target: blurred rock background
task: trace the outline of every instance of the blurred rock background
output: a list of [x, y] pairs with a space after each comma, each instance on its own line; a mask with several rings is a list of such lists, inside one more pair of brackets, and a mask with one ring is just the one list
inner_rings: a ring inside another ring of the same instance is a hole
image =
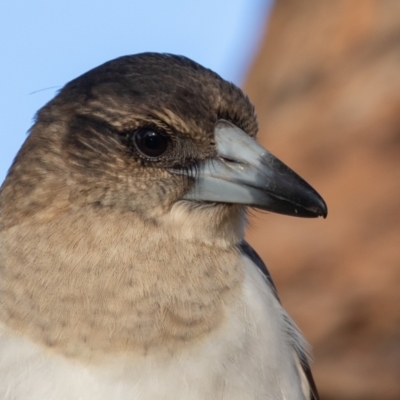
[[245, 89], [256, 106], [260, 125], [259, 140], [271, 151], [300, 174], [319, 191], [328, 204], [329, 214], [327, 220], [305, 220], [269, 214], [254, 213], [248, 238], [269, 266], [284, 304], [312, 345], [315, 361], [312, 369], [323, 400], [400, 400], [400, 1], [394, 0], [277, 0], [270, 16], [264, 40], [248, 76]]

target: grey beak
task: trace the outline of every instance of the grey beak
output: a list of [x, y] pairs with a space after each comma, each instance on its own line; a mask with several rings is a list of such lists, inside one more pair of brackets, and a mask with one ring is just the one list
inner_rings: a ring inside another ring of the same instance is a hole
[[327, 216], [327, 207], [323, 199], [310, 185], [238, 127], [227, 121], [221, 119], [216, 125], [214, 130], [217, 152], [217, 158], [205, 161], [200, 166], [194, 187], [182, 198], [187, 200], [242, 204], [277, 213], [301, 217], [310, 217]]

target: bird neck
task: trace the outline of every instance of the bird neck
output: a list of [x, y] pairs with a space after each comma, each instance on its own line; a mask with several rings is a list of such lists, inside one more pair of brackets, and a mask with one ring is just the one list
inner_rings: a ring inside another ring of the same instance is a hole
[[[204, 222], [198, 223], [195, 231], [191, 226], [197, 219], [181, 221], [189, 209], [182, 205], [157, 222], [144, 221], [133, 213], [90, 207], [73, 208], [55, 218], [36, 218], [1, 231], [0, 276], [0, 318], [6, 325], [55, 351], [74, 357], [88, 359], [100, 354], [141, 350], [145, 352], [157, 347], [155, 343], [172, 348], [188, 344], [191, 340], [217, 328], [223, 317], [223, 303], [237, 292], [243, 279], [243, 267], [235, 245], [240, 238], [242, 221], [233, 222], [221, 211], [218, 230], [209, 228], [206, 235]], [[229, 215], [243, 218], [243, 211], [231, 210]], [[233, 223], [237, 228], [237, 234], [228, 233]], [[194, 231], [203, 233], [196, 237]]]

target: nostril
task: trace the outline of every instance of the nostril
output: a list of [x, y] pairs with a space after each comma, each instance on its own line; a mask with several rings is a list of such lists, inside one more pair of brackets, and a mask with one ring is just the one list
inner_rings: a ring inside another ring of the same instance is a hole
[[227, 163], [238, 163], [238, 161], [227, 157], [222, 156], [218, 157], [223, 161]]

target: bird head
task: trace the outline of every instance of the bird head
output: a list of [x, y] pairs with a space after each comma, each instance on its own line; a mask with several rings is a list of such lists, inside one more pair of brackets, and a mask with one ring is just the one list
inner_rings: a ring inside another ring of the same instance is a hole
[[164, 54], [144, 53], [120, 58], [101, 65], [68, 83], [55, 98], [39, 111], [31, 133], [16, 159], [3, 188], [2, 197], [13, 196], [13, 201], [4, 202], [3, 213], [10, 207], [15, 209], [14, 215], [39, 214], [45, 203], [48, 215], [51, 203], [57, 209], [77, 204], [101, 208], [110, 207], [133, 212], [145, 219], [157, 223], [173, 215], [200, 216], [214, 223], [243, 215], [246, 206], [289, 215], [304, 217], [326, 216], [326, 205], [316, 191], [294, 172], [256, 142], [257, 122], [253, 106], [241, 90], [211, 71], [184, 57]]

